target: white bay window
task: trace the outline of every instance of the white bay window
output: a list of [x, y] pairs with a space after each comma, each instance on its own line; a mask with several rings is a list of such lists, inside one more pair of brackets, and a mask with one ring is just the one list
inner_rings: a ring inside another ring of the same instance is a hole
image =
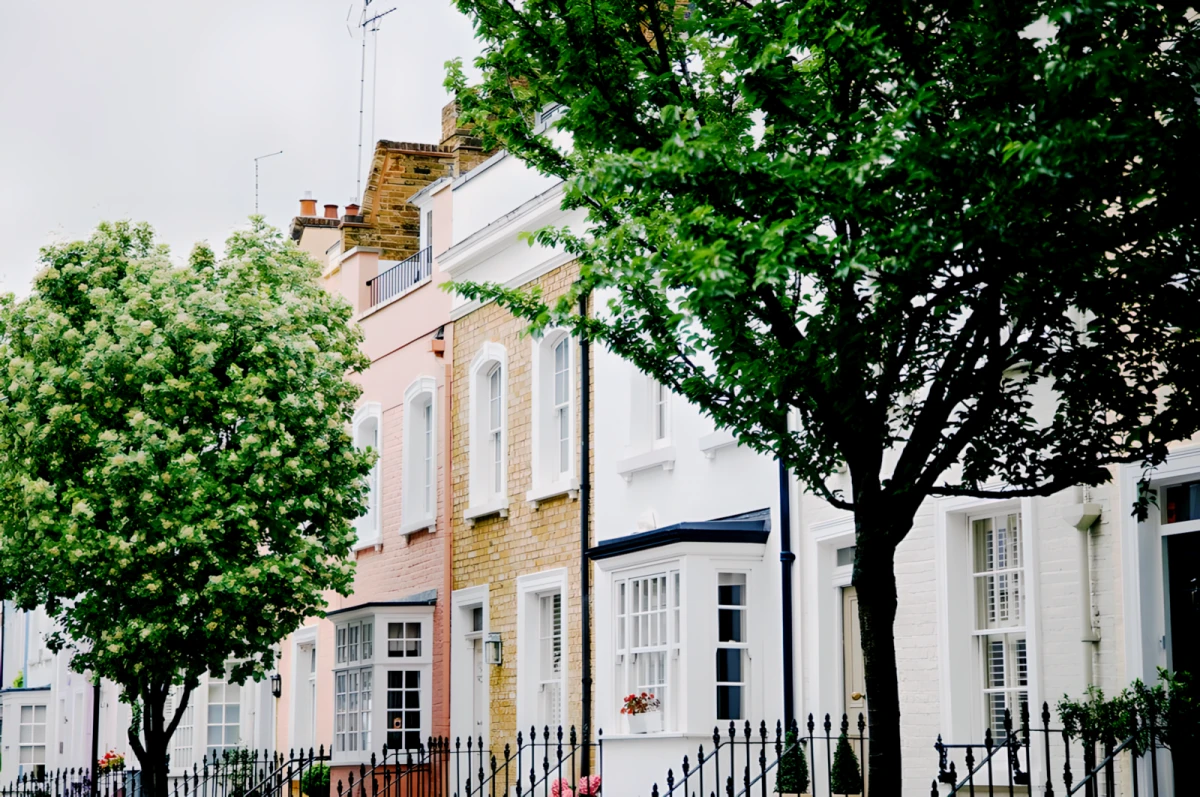
[[430, 729], [429, 692], [432, 639], [432, 605], [423, 604], [368, 606], [334, 613], [335, 629], [334, 712], [334, 737], [333, 752], [335, 761], [351, 762], [364, 760], [382, 744], [391, 749], [414, 749], [427, 737]]
[[664, 717], [672, 716], [675, 708], [672, 704], [677, 689], [680, 642], [680, 570], [672, 570], [629, 577], [615, 582], [616, 652], [617, 684], [622, 693], [651, 694], [659, 700]]

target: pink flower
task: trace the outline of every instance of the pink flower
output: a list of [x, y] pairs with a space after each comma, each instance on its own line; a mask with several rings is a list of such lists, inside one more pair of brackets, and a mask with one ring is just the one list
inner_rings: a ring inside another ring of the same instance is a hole
[[570, 786], [569, 782], [564, 779], [557, 779], [551, 783], [550, 788], [551, 797], [574, 797], [574, 793]]
[[581, 797], [595, 797], [600, 794], [601, 786], [601, 778], [597, 775], [590, 775], [592, 776], [581, 777], [577, 785], [577, 794]]

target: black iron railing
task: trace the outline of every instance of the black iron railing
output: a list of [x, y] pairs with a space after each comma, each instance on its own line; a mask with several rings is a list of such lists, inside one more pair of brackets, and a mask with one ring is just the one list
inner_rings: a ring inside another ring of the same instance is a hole
[[[326, 751], [322, 749], [284, 753], [262, 750], [234, 749], [208, 755], [192, 767], [173, 770], [168, 776], [168, 793], [173, 797], [290, 797], [292, 782], [298, 782], [313, 768], [328, 761]], [[27, 774], [0, 789], [0, 797], [91, 797], [90, 767], [56, 769], [39, 775]], [[98, 772], [96, 794], [100, 797], [142, 797], [142, 771], [133, 768]]]
[[756, 797], [774, 796], [783, 759], [803, 757], [804, 781], [796, 788], [814, 797], [828, 797], [851, 780], [858, 788], [849, 793], [860, 793], [866, 780], [865, 764], [869, 748], [865, 718], [860, 713], [853, 728], [848, 717], [844, 713], [837, 734], [830, 715], [826, 714], [819, 730], [813, 715], [809, 714], [804, 729], [794, 726], [787, 733], [779, 721], [771, 732], [764, 721], [755, 729], [746, 721], [740, 731], [731, 721], [726, 735], [714, 727], [711, 747], [699, 746], [695, 760], [685, 755], [678, 771], [667, 770], [664, 790], [655, 782], [650, 790], [651, 797]]
[[429, 280], [432, 274], [432, 260], [431, 247], [426, 247], [412, 256], [381, 273], [366, 283], [370, 294], [370, 306], [373, 307], [408, 292]]
[[1031, 724], [1028, 707], [1023, 704], [1019, 725], [1015, 726], [1011, 713], [1006, 709], [999, 737], [986, 728], [982, 742], [959, 744], [944, 743], [940, 734], [934, 746], [939, 758], [939, 772], [931, 787], [930, 795], [1009, 795], [1030, 786], [1034, 761], [1041, 767], [1038, 780], [1044, 797], [1115, 797], [1118, 792], [1118, 766], [1128, 766], [1133, 797], [1138, 796], [1141, 785], [1139, 771], [1149, 771], [1150, 796], [1159, 797], [1159, 755], [1165, 728], [1156, 716], [1135, 716], [1131, 718], [1135, 731], [1124, 740], [1082, 728], [1076, 733], [1052, 725], [1049, 704], [1043, 703], [1039, 725]]
[[569, 790], [579, 797], [593, 797], [587, 781], [582, 780], [584, 756], [588, 757], [595, 775], [602, 775], [603, 757], [599, 744], [580, 740], [575, 728], [552, 730], [546, 727], [539, 733], [533, 728], [528, 735], [518, 733], [515, 744], [506, 744], [499, 755], [486, 748], [481, 738], [456, 739], [452, 742], [444, 737], [433, 737], [416, 749], [400, 750], [386, 749], [336, 783], [336, 797], [557, 797]]

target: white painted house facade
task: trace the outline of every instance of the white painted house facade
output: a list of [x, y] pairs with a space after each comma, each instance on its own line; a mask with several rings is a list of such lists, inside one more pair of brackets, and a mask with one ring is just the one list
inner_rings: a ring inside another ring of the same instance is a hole
[[[22, 776], [34, 777], [62, 769], [88, 767], [91, 759], [94, 694], [90, 674], [76, 673], [69, 666], [69, 653], [52, 653], [44, 642], [54, 626], [43, 610], [21, 611], [5, 601], [0, 699], [3, 722], [0, 732], [0, 786], [6, 786]], [[193, 767], [235, 748], [273, 749], [275, 733], [275, 702], [267, 682], [239, 685], [207, 676], [192, 694], [171, 743], [171, 775], [176, 776], [192, 771]], [[130, 768], [139, 768], [126, 736], [131, 722], [130, 706], [120, 701], [120, 686], [102, 679], [99, 700], [99, 756], [110, 750], [123, 755]], [[174, 697], [168, 699], [168, 716], [173, 716]]]

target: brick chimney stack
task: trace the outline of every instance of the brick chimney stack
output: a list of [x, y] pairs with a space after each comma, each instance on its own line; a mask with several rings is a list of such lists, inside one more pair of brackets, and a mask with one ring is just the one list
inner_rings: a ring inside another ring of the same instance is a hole
[[312, 198], [311, 191], [306, 191], [304, 197], [300, 201], [300, 211], [299, 215], [302, 217], [314, 217], [317, 215], [316, 208], [316, 200]]
[[330, 219], [338, 219], [338, 204], [324, 204], [324, 217]]

